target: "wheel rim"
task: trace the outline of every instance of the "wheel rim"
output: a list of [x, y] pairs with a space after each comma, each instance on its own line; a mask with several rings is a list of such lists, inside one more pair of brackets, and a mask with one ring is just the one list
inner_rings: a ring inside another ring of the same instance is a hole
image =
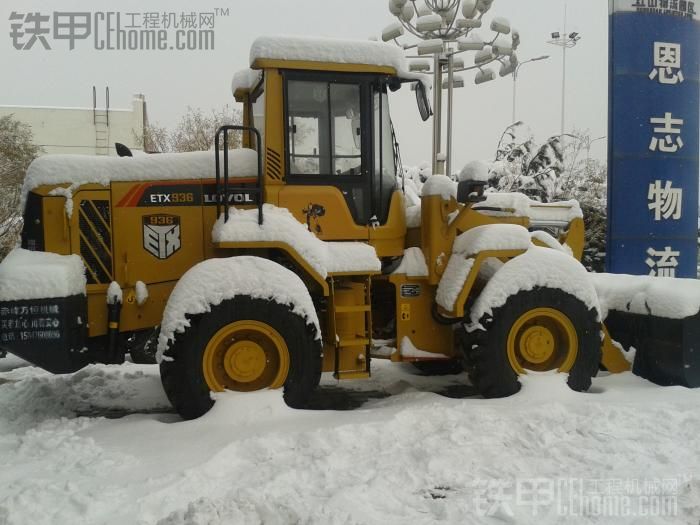
[[507, 345], [508, 358], [511, 366], [518, 374], [525, 374], [526, 370], [539, 371], [557, 370], [561, 372], [569, 372], [573, 366], [578, 353], [578, 338], [574, 325], [566, 315], [556, 309], [548, 308], [537, 308], [529, 311], [522, 315], [513, 325], [508, 336]]
[[279, 333], [269, 325], [257, 321], [248, 320], [233, 322], [221, 328], [210, 340], [205, 349], [203, 359], [203, 372], [205, 380], [210, 390], [219, 392], [224, 390], [251, 391], [267, 388], [279, 388], [284, 384], [289, 370], [289, 355], [287, 345]]

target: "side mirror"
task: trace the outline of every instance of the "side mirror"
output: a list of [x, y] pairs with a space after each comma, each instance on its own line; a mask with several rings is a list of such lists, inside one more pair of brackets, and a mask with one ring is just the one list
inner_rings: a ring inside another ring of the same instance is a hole
[[433, 113], [430, 105], [425, 87], [422, 82], [418, 81], [416, 84], [416, 98], [419, 111], [422, 121], [427, 121]]
[[486, 181], [464, 180], [458, 183], [457, 194], [457, 201], [463, 204], [467, 204], [483, 202], [487, 199], [483, 194]]

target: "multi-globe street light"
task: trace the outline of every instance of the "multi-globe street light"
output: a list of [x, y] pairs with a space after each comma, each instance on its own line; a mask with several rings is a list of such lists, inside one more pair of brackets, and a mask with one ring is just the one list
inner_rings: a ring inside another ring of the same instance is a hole
[[[389, 10], [398, 20], [382, 30], [382, 38], [385, 42], [393, 41], [404, 50], [415, 50], [415, 54], [407, 58], [421, 58], [432, 55], [432, 65], [426, 61], [412, 61], [410, 65], [411, 71], [420, 71], [433, 74], [433, 173], [452, 173], [453, 89], [464, 86], [464, 80], [454, 74], [472, 70], [478, 70], [474, 80], [477, 85], [496, 79], [496, 72], [487, 66], [495, 62], [500, 62], [499, 75], [504, 77], [514, 72], [519, 64], [515, 52], [520, 42], [519, 32], [511, 29], [509, 21], [502, 17], [495, 17], [488, 26], [495, 34], [491, 39], [484, 39], [475, 31], [483, 26], [483, 17], [490, 9], [495, 0], [389, 0]], [[442, 89], [447, 89], [447, 122], [445, 151], [442, 150]], [[469, 51], [474, 52], [474, 65], [465, 66], [464, 61], [459, 55]], [[417, 42], [411, 44], [401, 43], [398, 39], [407, 33], [416, 38]], [[444, 73], [448, 77], [443, 80]]]

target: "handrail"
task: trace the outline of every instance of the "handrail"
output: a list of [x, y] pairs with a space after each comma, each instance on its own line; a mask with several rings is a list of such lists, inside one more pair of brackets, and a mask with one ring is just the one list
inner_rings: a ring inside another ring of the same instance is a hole
[[[217, 219], [221, 213], [221, 207], [225, 202], [224, 209], [224, 222], [227, 222], [229, 217], [229, 195], [231, 191], [245, 191], [257, 195], [258, 217], [259, 226], [263, 224], [263, 201], [264, 197], [263, 188], [262, 163], [262, 154], [261, 149], [262, 141], [260, 132], [254, 127], [231, 125], [223, 125], [217, 131], [215, 137], [215, 154], [217, 206]], [[254, 189], [243, 186], [235, 186], [229, 187], [228, 154], [228, 131], [254, 132], [256, 136], [257, 156], [257, 185]], [[223, 177], [223, 189], [221, 185], [220, 159], [219, 154], [220, 138], [223, 133], [224, 170]]]

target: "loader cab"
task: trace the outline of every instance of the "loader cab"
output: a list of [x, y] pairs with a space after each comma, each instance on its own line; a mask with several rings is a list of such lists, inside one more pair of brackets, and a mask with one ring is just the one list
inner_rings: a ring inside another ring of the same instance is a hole
[[[373, 244], [381, 256], [397, 256], [403, 253], [406, 229], [403, 198], [399, 181], [399, 158], [389, 110], [389, 94], [400, 88], [402, 83], [392, 68], [355, 65], [275, 60], [257, 60], [252, 64], [258, 80], [250, 88], [235, 91], [236, 99], [244, 104], [244, 123], [261, 131], [264, 155], [265, 202], [288, 209], [297, 219], [324, 240], [364, 240]], [[244, 140], [244, 146], [256, 147], [252, 134]]]
[[301, 186], [324, 186], [336, 188], [343, 196], [354, 223], [361, 226], [386, 224], [392, 195], [397, 188], [397, 163], [395, 158], [389, 109], [387, 80], [373, 75], [343, 74], [324, 72], [286, 71], [284, 75], [286, 173], [288, 185]]

